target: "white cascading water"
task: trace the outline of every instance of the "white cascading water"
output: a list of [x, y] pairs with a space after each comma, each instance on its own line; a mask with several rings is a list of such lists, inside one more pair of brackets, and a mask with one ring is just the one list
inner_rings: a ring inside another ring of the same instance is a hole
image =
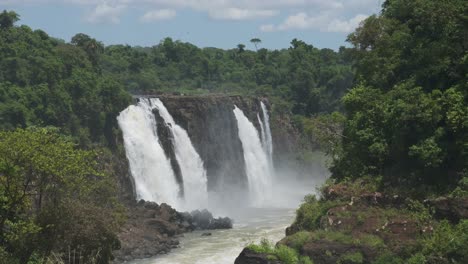
[[234, 114], [237, 121], [239, 137], [242, 144], [248, 182], [252, 205], [258, 207], [263, 206], [271, 197], [272, 176], [267, 155], [263, 148], [257, 129], [255, 127], [238, 107], [235, 105]]
[[137, 198], [160, 203], [167, 203], [177, 208], [180, 204], [179, 193], [180, 189], [176, 181], [170, 162], [166, 156], [164, 151], [159, 142], [156, 127], [156, 121], [152, 110], [154, 107], [155, 99], [141, 99], [137, 105], [132, 105], [121, 112], [117, 118], [120, 127], [123, 133], [124, 143], [127, 157], [129, 161], [130, 169], [134, 180]]
[[176, 124], [173, 118], [160, 99], [156, 99], [154, 105], [159, 112], [159, 113], [171, 130], [174, 137], [174, 149], [177, 160], [182, 172], [184, 189], [184, 208], [187, 209], [206, 208], [208, 200], [207, 185], [207, 174], [203, 164], [203, 162], [199, 155], [193, 146], [191, 141], [187, 133], [183, 128]]
[[264, 145], [264, 147], [269, 159], [270, 165], [273, 169], [273, 144], [270, 125], [269, 116], [268, 111], [265, 104], [261, 101], [261, 107], [263, 115], [263, 123], [262, 128], [264, 131], [264, 137], [262, 137]]

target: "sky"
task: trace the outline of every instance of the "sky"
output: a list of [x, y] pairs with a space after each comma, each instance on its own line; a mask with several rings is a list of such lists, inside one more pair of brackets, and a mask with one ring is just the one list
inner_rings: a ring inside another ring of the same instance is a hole
[[354, 30], [366, 17], [379, 12], [383, 0], [0, 0], [0, 10], [12, 10], [20, 14], [19, 24], [25, 24], [34, 29], [42, 29], [52, 36], [68, 41], [77, 33], [84, 33], [108, 45], [115, 44], [128, 44], [134, 46], [154, 46], [166, 37], [194, 44], [200, 47], [214, 47], [226, 49], [234, 48], [240, 43], [244, 44], [250, 49], [254, 49], [254, 45], [249, 41], [253, 38], [259, 38], [262, 42], [257, 46], [270, 49], [288, 48], [292, 39], [296, 38], [316, 47], [336, 49], [346, 44], [346, 36]]

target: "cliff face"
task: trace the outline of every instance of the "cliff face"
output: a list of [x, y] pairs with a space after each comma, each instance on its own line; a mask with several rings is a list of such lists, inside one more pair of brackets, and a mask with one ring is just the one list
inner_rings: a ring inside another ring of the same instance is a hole
[[[204, 163], [208, 179], [208, 190], [213, 192], [220, 191], [226, 195], [228, 200], [231, 193], [238, 193], [243, 197], [242, 193], [247, 191], [247, 179], [242, 144], [239, 138], [237, 123], [233, 111], [235, 106], [239, 107], [258, 130], [259, 134], [261, 130], [259, 120], [263, 118], [260, 101], [264, 101], [269, 113], [274, 147], [274, 160], [277, 165], [283, 162], [294, 154], [297, 147], [297, 133], [291, 123], [288, 115], [272, 115], [271, 106], [266, 98], [257, 98], [238, 96], [217, 95], [195, 96], [165, 95], [156, 96], [161, 100], [178, 125], [186, 130], [194, 146]], [[183, 187], [180, 167], [175, 157], [173, 145], [173, 135], [156, 109], [153, 113], [158, 124], [157, 133], [166, 155], [169, 159], [179, 185]], [[127, 196], [135, 196], [132, 183], [128, 178], [128, 165], [121, 171], [123, 188]], [[125, 158], [120, 164], [128, 164]], [[183, 189], [180, 194], [183, 195]]]
[[207, 173], [208, 181], [208, 190], [226, 190], [226, 187], [235, 191], [245, 190], [247, 181], [246, 173], [241, 141], [239, 141], [237, 123], [233, 114], [234, 105], [237, 105], [259, 130], [259, 125], [257, 119], [257, 114], [260, 110], [258, 99], [245, 98], [238, 96], [234, 97], [224, 96], [159, 96], [160, 100], [162, 101], [177, 123], [186, 130], [195, 148], [204, 162]]

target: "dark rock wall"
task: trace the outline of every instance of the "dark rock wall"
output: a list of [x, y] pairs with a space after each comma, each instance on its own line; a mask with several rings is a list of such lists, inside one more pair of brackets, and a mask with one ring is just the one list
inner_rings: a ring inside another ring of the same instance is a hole
[[160, 143], [165, 152], [166, 157], [168, 157], [177, 182], [179, 186], [180, 190], [179, 196], [183, 197], [184, 193], [183, 177], [182, 174], [181, 169], [176, 157], [174, 147], [174, 136], [170, 127], [169, 128], [170, 124], [167, 124], [164, 120], [159, 114], [158, 110], [152, 110], [155, 117], [157, 125], [157, 132]]
[[[207, 171], [208, 183], [208, 190], [220, 193], [229, 199], [232, 194], [229, 190], [241, 194], [247, 191], [247, 179], [242, 144], [238, 136], [237, 122], [233, 113], [234, 105], [240, 108], [257, 129], [259, 135], [261, 130], [257, 115], [263, 120], [260, 101], [265, 103], [269, 111], [274, 149], [274, 158], [275, 164], [280, 164], [295, 153], [298, 143], [298, 132], [292, 125], [289, 114], [274, 115], [268, 99], [238, 96], [217, 95], [195, 96], [165, 95], [157, 95], [161, 100], [173, 117], [176, 123], [186, 130], [195, 148], [204, 162], [204, 166]], [[171, 132], [157, 111], [153, 111], [158, 125], [158, 134], [161, 144], [170, 160], [177, 180], [182, 188], [182, 178], [179, 165], [175, 157]], [[127, 159], [122, 155], [122, 161], [118, 164], [126, 164], [121, 166], [122, 184], [126, 196], [135, 196], [133, 185], [129, 176]]]
[[209, 190], [226, 190], [230, 189], [239, 190], [246, 190], [247, 182], [242, 146], [241, 142], [238, 136], [238, 131], [237, 122], [233, 113], [234, 105], [237, 105], [244, 113], [259, 129], [259, 125], [257, 119], [257, 114], [260, 109], [259, 101], [257, 99], [245, 98], [238, 96], [234, 97], [224, 96], [158, 96], [162, 101], [177, 123], [187, 131], [195, 148], [204, 162], [207, 173]]

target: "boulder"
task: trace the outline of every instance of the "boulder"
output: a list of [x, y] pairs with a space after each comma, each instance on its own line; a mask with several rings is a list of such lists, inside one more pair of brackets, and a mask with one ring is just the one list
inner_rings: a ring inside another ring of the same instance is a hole
[[278, 260], [275, 260], [270, 257], [266, 254], [262, 253], [257, 253], [253, 251], [248, 248], [244, 248], [242, 252], [240, 254], [236, 259], [234, 263], [235, 264], [281, 264], [282, 262]]
[[457, 223], [459, 220], [468, 218], [468, 197], [439, 197], [439, 198], [427, 200], [425, 201], [428, 205], [432, 206], [435, 210], [436, 217], [440, 219], [447, 219], [453, 223]]
[[200, 210], [196, 210], [191, 212], [191, 219], [190, 219], [192, 224], [196, 230], [202, 230], [223, 229], [228, 229], [232, 228], [232, 221], [230, 218], [226, 217], [222, 218], [221, 217], [217, 218], [212, 217], [214, 216], [207, 210], [205, 209], [201, 211]]

